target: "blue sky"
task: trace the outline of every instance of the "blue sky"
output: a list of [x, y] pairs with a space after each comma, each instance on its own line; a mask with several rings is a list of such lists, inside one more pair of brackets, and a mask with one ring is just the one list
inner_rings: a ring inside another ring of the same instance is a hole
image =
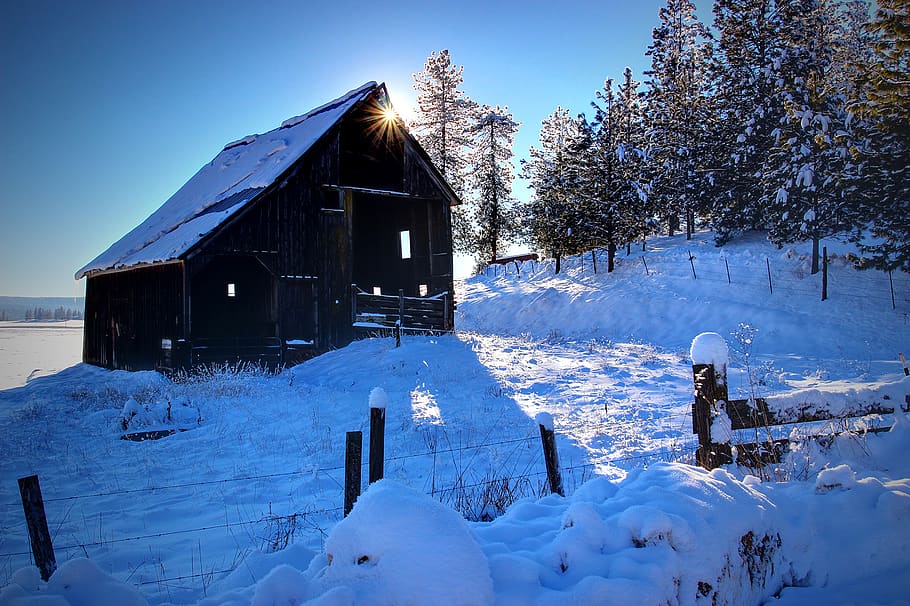
[[[522, 126], [515, 145], [516, 158], [524, 157], [537, 138], [540, 122], [559, 105], [583, 112], [606, 76], [618, 79], [628, 64], [640, 81], [648, 64], [645, 54], [662, 0], [579, 2], [498, 2], [487, 0], [441, 3], [420, 2], [278, 1], [249, 2], [188, 0], [126, 1], [0, 0], [0, 176], [4, 185], [0, 200], [0, 296], [82, 296], [85, 281], [75, 282], [72, 274], [153, 212], [230, 140], [266, 131], [369, 80], [384, 81], [401, 113], [414, 104], [411, 74], [420, 70], [431, 51], [448, 48], [456, 64], [464, 65], [464, 90], [479, 103], [507, 105]], [[700, 15], [710, 17], [709, 2], [701, 2]]]

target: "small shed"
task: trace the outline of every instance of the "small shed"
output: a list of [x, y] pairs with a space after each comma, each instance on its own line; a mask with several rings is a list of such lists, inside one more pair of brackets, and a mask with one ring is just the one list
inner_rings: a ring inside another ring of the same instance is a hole
[[404, 330], [449, 331], [454, 322], [451, 208], [459, 200], [391, 107], [385, 85], [370, 82], [267, 133], [245, 137], [229, 144], [152, 215], [75, 274], [77, 279], [87, 277], [83, 361], [112, 369], [178, 369], [202, 364], [243, 361], [286, 366], [348, 343], [375, 327], [400, 322]]

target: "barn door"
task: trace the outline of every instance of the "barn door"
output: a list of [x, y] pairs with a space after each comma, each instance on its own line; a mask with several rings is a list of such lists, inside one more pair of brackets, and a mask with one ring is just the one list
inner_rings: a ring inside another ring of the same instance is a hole
[[347, 345], [353, 338], [351, 310], [352, 250], [351, 233], [352, 194], [349, 189], [338, 193], [338, 208], [321, 208], [320, 215], [319, 248], [320, 262], [319, 285], [319, 316], [320, 320], [319, 343], [321, 349], [330, 349]]

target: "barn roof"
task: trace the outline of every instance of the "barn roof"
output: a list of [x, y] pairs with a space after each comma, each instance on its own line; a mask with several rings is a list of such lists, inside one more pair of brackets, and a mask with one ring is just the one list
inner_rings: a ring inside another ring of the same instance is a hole
[[284, 121], [279, 128], [260, 135], [252, 135], [228, 144], [213, 160], [202, 168], [153, 214], [76, 273], [76, 280], [92, 273], [178, 259], [194, 245], [242, 208], [275, 181], [351, 109], [379, 86], [376, 82], [369, 82], [340, 97], [303, 115]]

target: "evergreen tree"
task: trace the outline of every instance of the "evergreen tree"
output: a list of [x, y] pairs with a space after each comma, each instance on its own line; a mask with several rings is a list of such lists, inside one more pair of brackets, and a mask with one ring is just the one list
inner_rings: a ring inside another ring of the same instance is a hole
[[522, 162], [522, 176], [529, 180], [533, 192], [530, 202], [523, 208], [522, 223], [525, 237], [530, 245], [555, 258], [556, 262], [556, 273], [560, 272], [562, 256], [579, 252], [584, 243], [578, 236], [580, 223], [577, 200], [577, 178], [578, 174], [577, 151], [581, 138], [579, 124], [571, 118], [567, 109], [559, 107], [542, 122], [539, 138], [540, 148], [530, 148], [528, 160]]
[[[634, 216], [639, 209], [638, 174], [634, 162], [635, 151], [624, 138], [632, 127], [629, 123], [631, 110], [614, 91], [612, 79], [607, 79], [602, 89], [596, 93], [596, 101], [592, 102], [595, 113], [593, 121], [589, 124], [584, 116], [580, 116], [580, 125], [583, 136], [580, 160], [584, 169], [580, 174], [578, 185], [582, 216], [582, 235], [594, 245], [608, 247], [608, 272], [613, 272], [616, 251], [619, 244], [629, 242], [636, 234], [636, 220]], [[627, 70], [626, 89], [631, 87], [631, 72]], [[624, 94], [629, 95], [630, 91], [625, 89]]]
[[623, 161], [634, 195], [630, 195], [625, 201], [627, 212], [627, 247], [634, 240], [641, 239], [643, 244], [646, 238], [657, 228], [649, 202], [649, 186], [646, 168], [647, 164], [645, 129], [642, 102], [642, 93], [638, 91], [640, 84], [633, 77], [632, 68], [626, 67], [623, 73], [623, 81], [619, 84], [617, 93], [619, 132], [617, 154]]
[[[417, 114], [409, 125], [415, 136], [427, 152], [436, 167], [459, 196], [465, 197], [465, 180], [471, 141], [470, 132], [477, 106], [460, 88], [463, 83], [463, 66], [453, 66], [448, 50], [432, 52], [425, 63], [424, 71], [413, 75], [414, 88], [417, 93]], [[453, 245], [458, 252], [471, 252], [471, 231], [465, 208], [460, 206], [453, 209]]]
[[775, 144], [773, 133], [786, 113], [781, 98], [775, 94], [777, 76], [773, 67], [779, 63], [783, 50], [778, 9], [776, 0], [716, 0], [713, 8], [717, 47], [711, 70], [715, 93], [715, 109], [717, 117], [714, 130], [714, 144], [711, 158], [713, 185], [710, 201], [712, 208], [712, 225], [718, 245], [722, 245], [743, 230], [768, 228], [768, 221], [764, 204], [762, 176], [767, 158]]
[[862, 70], [862, 78], [852, 93], [851, 116], [860, 121], [867, 145], [863, 148], [863, 182], [862, 215], [866, 222], [860, 230], [874, 237], [873, 243], [862, 238], [860, 249], [865, 257], [864, 265], [886, 270], [900, 269], [910, 273], [910, 175], [908, 165], [910, 154], [910, 31], [910, 4], [904, 0], [879, 0], [877, 9], [868, 30], [873, 40], [872, 52]]
[[472, 129], [473, 141], [471, 160], [472, 172], [469, 182], [476, 198], [471, 224], [473, 228], [472, 248], [478, 265], [495, 261], [505, 243], [517, 234], [517, 219], [512, 202], [512, 185], [514, 178], [513, 151], [514, 139], [519, 127], [507, 108], [483, 106]]
[[697, 17], [691, 0], [667, 0], [667, 5], [659, 10], [660, 25], [653, 30], [652, 42], [646, 54], [651, 57], [651, 70], [647, 71], [649, 90], [646, 96], [647, 106], [649, 151], [651, 174], [651, 197], [667, 221], [670, 235], [677, 229], [680, 214], [686, 218], [687, 237], [691, 237], [696, 216], [702, 209], [701, 204], [706, 192], [707, 180], [701, 149], [705, 145], [711, 118], [706, 102], [709, 95], [707, 72], [711, 51], [708, 31]]
[[769, 239], [778, 244], [808, 239], [812, 242], [812, 274], [819, 270], [819, 243], [821, 238], [847, 230], [853, 219], [855, 179], [849, 177], [856, 169], [851, 150], [855, 147], [847, 118], [843, 74], [834, 59], [834, 49], [841, 39], [838, 20], [841, 15], [828, 0], [792, 0], [780, 6], [781, 32], [785, 45], [776, 74], [780, 84], [776, 92], [786, 111], [775, 131], [776, 143], [769, 155], [764, 176], [766, 202], [770, 211]]

